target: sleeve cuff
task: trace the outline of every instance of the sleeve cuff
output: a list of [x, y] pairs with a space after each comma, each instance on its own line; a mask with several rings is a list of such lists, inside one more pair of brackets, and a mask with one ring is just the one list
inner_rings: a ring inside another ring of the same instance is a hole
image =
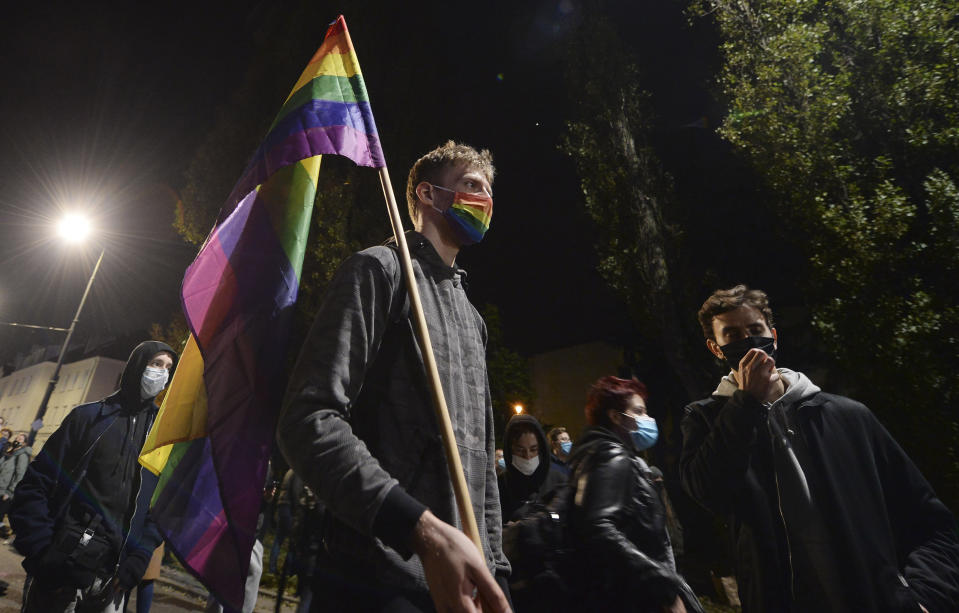
[[405, 492], [402, 487], [397, 485], [390, 490], [382, 504], [373, 523], [373, 535], [395, 550], [405, 559], [409, 559], [413, 554], [410, 544], [411, 535], [421, 515], [427, 510], [426, 506]]
[[735, 419], [740, 422], [755, 425], [762, 422], [766, 414], [766, 410], [763, 404], [742, 390], [737, 390], [730, 399], [729, 405], [735, 406]]

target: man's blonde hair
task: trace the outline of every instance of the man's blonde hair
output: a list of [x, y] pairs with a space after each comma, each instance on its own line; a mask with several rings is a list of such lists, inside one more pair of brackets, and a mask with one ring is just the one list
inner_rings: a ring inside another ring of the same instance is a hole
[[418, 220], [418, 214], [416, 206], [417, 198], [415, 191], [417, 185], [424, 181], [431, 183], [435, 183], [440, 180], [442, 173], [447, 169], [452, 167], [461, 166], [479, 171], [485, 176], [488, 182], [492, 185], [495, 172], [490, 151], [486, 149], [478, 150], [468, 145], [462, 144], [449, 140], [443, 145], [429, 152], [418, 159], [411, 169], [409, 174], [406, 192], [410, 216], [414, 223]]

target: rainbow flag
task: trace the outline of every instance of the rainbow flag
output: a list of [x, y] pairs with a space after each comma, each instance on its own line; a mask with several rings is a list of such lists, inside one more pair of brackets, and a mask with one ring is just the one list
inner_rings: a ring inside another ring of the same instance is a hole
[[344, 155], [362, 166], [381, 167], [385, 165], [362, 74], [342, 15], [329, 28], [321, 46], [304, 71], [230, 195], [214, 227], [183, 279], [181, 298], [191, 334], [155, 424], [141, 454], [141, 464], [159, 477], [150, 509], [168, 543], [183, 565], [201, 580], [227, 608], [240, 610], [278, 412], [285, 384], [285, 361], [289, 324], [298, 289], [322, 154]]

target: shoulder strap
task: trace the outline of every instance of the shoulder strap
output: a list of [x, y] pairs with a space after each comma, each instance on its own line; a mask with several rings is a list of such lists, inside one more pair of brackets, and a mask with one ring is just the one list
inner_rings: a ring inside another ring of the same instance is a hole
[[[394, 293], [391, 302], [391, 312], [390, 319], [392, 323], [399, 323], [409, 318], [410, 306], [410, 301], [409, 294], [406, 287], [402, 264], [399, 252], [399, 247], [394, 241], [387, 244], [394, 256], [396, 263], [394, 271], [393, 280]], [[395, 312], [392, 310], [396, 308]]]
[[[70, 489], [54, 519], [56, 523], [65, 514], [77, 490], [85, 477], [92, 459], [93, 451], [103, 436], [113, 425], [116, 421], [116, 416], [114, 415], [107, 425], [101, 430], [94, 441], [88, 445], [75, 466], [67, 474], [72, 477], [72, 482], [70, 485]], [[99, 404], [103, 406], [102, 399]]]
[[419, 366], [420, 381], [428, 395], [429, 383], [427, 378], [425, 361], [423, 357], [423, 353], [410, 316], [411, 304], [405, 281], [405, 277], [398, 246], [394, 241], [386, 243], [394, 255], [396, 262], [394, 273], [394, 291], [391, 305], [390, 324], [394, 326], [399, 325], [403, 326], [411, 339], [416, 361]]

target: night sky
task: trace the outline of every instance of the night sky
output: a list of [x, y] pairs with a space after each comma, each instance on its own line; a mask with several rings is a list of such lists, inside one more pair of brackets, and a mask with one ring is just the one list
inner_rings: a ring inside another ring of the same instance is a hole
[[[256, 39], [285, 3], [239, 1], [227, 3], [158, 3], [145, 9], [136, 3], [22, 3], [6, 12], [1, 57], [0, 113], [0, 320], [67, 327], [101, 245], [106, 258], [76, 332], [81, 339], [145, 332], [151, 322], [165, 322], [178, 307], [179, 280], [197, 249], [182, 242], [171, 228], [174, 201], [193, 151], [241, 81], [254, 53], [271, 43]], [[358, 3], [326, 3], [311, 49], [289, 59], [290, 86], [322, 39], [327, 23], [344, 13], [363, 69], [393, 180], [401, 201], [409, 160], [391, 160], [390, 123], [424, 126], [411, 137], [422, 153], [449, 137], [493, 150], [498, 173], [495, 190], [496, 214], [486, 241], [461, 253], [460, 262], [470, 273], [470, 293], [475, 304], [494, 303], [502, 310], [507, 343], [527, 354], [596, 338], [615, 339], [627, 330], [624, 308], [598, 275], [589, 224], [571, 162], [556, 149], [574, 92], [563, 84], [564, 38], [579, 17], [578, 2], [553, 0], [524, 3], [498, 2], [453, 9], [445, 3], [383, 3], [382, 12], [353, 10]], [[644, 3], [612, 3], [615, 18], [633, 38], [651, 97], [663, 161], [681, 191], [703, 180], [700, 171], [725, 155], [722, 143], [712, 131], [693, 125], [704, 116], [714, 125], [721, 113], [708, 92], [716, 64], [714, 35], [703, 25], [690, 25], [677, 1]], [[88, 210], [100, 234], [84, 248], [62, 246], [50, 227], [62, 210]], [[392, 93], [377, 88], [377, 74], [406, 70], [422, 104], [413, 109], [391, 105]], [[34, 342], [59, 343], [63, 336], [0, 327], [0, 359], [7, 361]], [[370, 21], [395, 25], [396, 56], [379, 57], [363, 52]], [[428, 55], [411, 59], [401, 52], [411, 36]]]

